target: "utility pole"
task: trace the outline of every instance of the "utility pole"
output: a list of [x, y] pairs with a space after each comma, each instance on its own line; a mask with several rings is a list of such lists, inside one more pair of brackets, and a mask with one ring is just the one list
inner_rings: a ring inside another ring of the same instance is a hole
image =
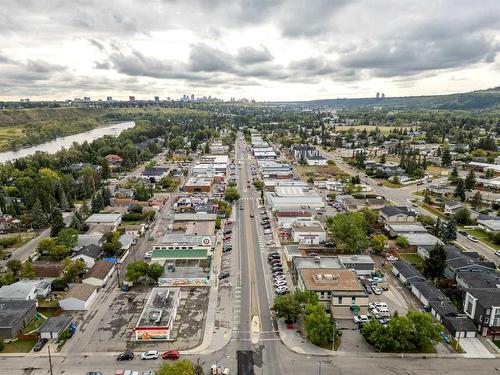
[[47, 345], [48, 353], [49, 365], [50, 371], [50, 375], [53, 375], [52, 364], [51, 358], [50, 345]]
[[321, 359], [318, 364], [319, 365], [318, 368], [318, 375], [321, 375], [322, 370], [321, 366], [322, 364]]

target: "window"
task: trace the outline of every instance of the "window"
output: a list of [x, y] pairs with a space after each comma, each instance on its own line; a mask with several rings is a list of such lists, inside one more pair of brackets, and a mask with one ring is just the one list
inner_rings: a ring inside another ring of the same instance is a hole
[[500, 326], [500, 308], [494, 308], [492, 324], [491, 322], [490, 326], [492, 326], [496, 327]]
[[356, 297], [352, 297], [351, 300], [351, 304], [354, 304], [352, 305], [356, 304]]
[[338, 297], [338, 303], [341, 304], [342, 304], [342, 297]]

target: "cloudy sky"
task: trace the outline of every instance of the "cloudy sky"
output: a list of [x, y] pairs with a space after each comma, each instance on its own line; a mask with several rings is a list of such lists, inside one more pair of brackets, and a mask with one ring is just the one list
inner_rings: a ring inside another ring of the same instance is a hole
[[500, 85], [500, 0], [249, 0], [2, 0], [0, 10], [0, 99], [17, 100], [22, 97], [45, 99], [62, 99], [87, 96], [125, 98], [134, 94], [137, 98], [168, 97], [177, 98], [183, 94], [210, 95], [226, 99], [247, 97], [259, 100], [304, 100], [322, 98], [374, 96], [378, 90], [389, 96], [435, 94], [467, 91]]

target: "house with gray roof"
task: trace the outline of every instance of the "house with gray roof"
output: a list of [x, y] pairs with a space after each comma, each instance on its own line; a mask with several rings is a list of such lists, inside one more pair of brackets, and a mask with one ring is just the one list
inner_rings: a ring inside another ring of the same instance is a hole
[[465, 312], [474, 322], [477, 327], [480, 334], [484, 336], [491, 335], [500, 335], [500, 289], [496, 288], [472, 288], [466, 290], [463, 307]]
[[21, 330], [33, 319], [37, 311], [37, 300], [16, 300], [0, 299], [0, 339], [6, 340], [10, 340], [16, 337]]
[[417, 214], [414, 210], [406, 206], [385, 206], [379, 210], [379, 214], [381, 219], [384, 223], [411, 223], [415, 222]]
[[393, 268], [392, 269], [393, 274], [405, 285], [411, 285], [412, 283], [425, 281], [425, 277], [417, 270], [412, 266], [406, 262], [402, 260], [398, 260], [392, 264]]

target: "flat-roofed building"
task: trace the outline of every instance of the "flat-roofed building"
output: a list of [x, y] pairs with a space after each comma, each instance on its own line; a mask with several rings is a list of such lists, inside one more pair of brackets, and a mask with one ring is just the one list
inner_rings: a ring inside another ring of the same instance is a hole
[[326, 241], [326, 232], [325, 230], [319, 221], [297, 221], [291, 225], [292, 235], [293, 241], [302, 244], [310, 244], [317, 245]]
[[153, 250], [179, 250], [199, 248], [204, 248], [210, 251], [213, 251], [215, 247], [216, 239], [214, 235], [190, 235], [182, 233], [171, 233], [171, 232], [164, 235], [159, 244], [154, 245]]
[[352, 311], [355, 310], [359, 313], [366, 313], [368, 305], [368, 297], [356, 274], [353, 270], [343, 269], [334, 269], [325, 268], [321, 269], [303, 269], [299, 270], [299, 276], [297, 285], [300, 290], [311, 291], [316, 292], [320, 303], [322, 303], [326, 310], [331, 312], [332, 316], [339, 318], [348, 318], [352, 317]]
[[186, 181], [184, 188], [185, 191], [192, 193], [199, 192], [203, 192], [208, 193], [211, 191], [212, 185], [212, 178], [192, 177]]
[[90, 226], [100, 226], [108, 228], [111, 230], [116, 230], [121, 223], [122, 215], [117, 213], [107, 213], [103, 214], [94, 214], [89, 217], [84, 221]]

